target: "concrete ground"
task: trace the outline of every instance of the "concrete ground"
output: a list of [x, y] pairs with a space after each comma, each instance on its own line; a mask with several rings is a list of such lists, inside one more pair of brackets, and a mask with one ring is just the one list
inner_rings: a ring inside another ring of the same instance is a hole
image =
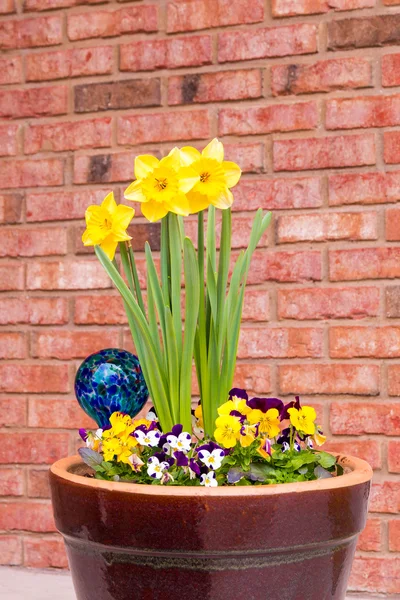
[[[0, 567], [0, 600], [76, 600], [72, 584], [71, 578], [68, 572], [58, 571], [46, 571], [23, 569], [14, 567]], [[378, 597], [368, 596], [351, 595], [345, 600], [378, 600]], [[386, 595], [384, 600], [391, 600]]]

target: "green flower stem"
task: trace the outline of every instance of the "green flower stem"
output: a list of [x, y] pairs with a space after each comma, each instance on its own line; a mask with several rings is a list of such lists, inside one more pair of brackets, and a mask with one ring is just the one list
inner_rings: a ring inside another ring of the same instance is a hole
[[145, 308], [141, 289], [137, 270], [136, 265], [134, 254], [130, 241], [127, 242], [128, 250], [128, 255], [130, 264], [130, 268], [133, 276], [136, 294], [136, 296], [139, 306], [145, 315]]

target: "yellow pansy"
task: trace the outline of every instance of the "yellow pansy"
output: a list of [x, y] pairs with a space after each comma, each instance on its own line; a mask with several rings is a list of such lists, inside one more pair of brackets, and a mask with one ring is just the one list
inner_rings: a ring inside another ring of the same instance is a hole
[[124, 197], [129, 201], [142, 203], [141, 208], [143, 214], [149, 221], [153, 222], [162, 218], [169, 212], [173, 212], [179, 215], [186, 216], [190, 213], [189, 204], [186, 194], [190, 191], [200, 178], [196, 171], [190, 167], [182, 164], [181, 155], [179, 148], [173, 148], [167, 156], [160, 160], [151, 155], [141, 155], [135, 158], [135, 165], [134, 169], [136, 180], [125, 190]]
[[100, 206], [92, 205], [88, 207], [85, 213], [86, 229], [82, 236], [82, 241], [85, 246], [99, 245], [111, 260], [114, 258], [116, 249], [119, 242], [130, 240], [132, 238], [125, 232], [135, 213], [133, 208], [123, 205], [117, 205], [115, 201], [113, 193], [109, 193]]
[[202, 405], [200, 404], [199, 403], [194, 412], [194, 415], [197, 420], [197, 423], [198, 427], [204, 427], [203, 416]]
[[190, 214], [198, 212], [205, 209], [211, 204], [220, 209], [225, 209], [230, 207], [233, 202], [233, 196], [230, 189], [238, 183], [241, 175], [241, 170], [237, 164], [233, 162], [224, 160], [224, 151], [223, 144], [215, 137], [204, 149], [201, 154], [197, 149], [189, 146], [181, 149], [181, 153], [182, 159], [186, 165], [191, 167], [199, 175], [199, 180], [189, 192], [187, 196], [190, 206], [189, 210]]
[[316, 413], [313, 407], [308, 406], [304, 406], [299, 409], [294, 408], [289, 408], [288, 412], [290, 416], [290, 422], [296, 430], [303, 433], [307, 435], [314, 435], [315, 431], [315, 425]]
[[233, 397], [232, 399], [227, 401], [218, 408], [218, 414], [221, 416], [225, 415], [229, 415], [232, 411], [236, 411], [241, 413], [242, 415], [246, 415], [250, 413], [252, 409], [246, 404], [246, 400], [237, 397]]
[[315, 443], [319, 446], [322, 446], [326, 441], [326, 437], [323, 433], [322, 429], [320, 425], [316, 425], [316, 430], [312, 438]]
[[239, 420], [233, 416], [228, 415], [224, 415], [217, 418], [215, 423], [217, 428], [214, 433], [214, 436], [217, 442], [226, 448], [231, 448], [235, 446], [238, 439], [240, 435], [241, 424]]
[[248, 425], [243, 425], [240, 432], [240, 440], [239, 440], [242, 447], [247, 447], [251, 445], [256, 438], [256, 426]]
[[266, 435], [270, 439], [276, 437], [280, 432], [280, 425], [279, 412], [276, 408], [272, 408], [265, 413], [258, 409], [253, 409], [247, 417], [250, 424], [259, 424], [259, 432]]
[[113, 460], [115, 455], [118, 455], [122, 450], [122, 443], [120, 439], [113, 437], [112, 438], [103, 440], [102, 448], [104, 460], [109, 461]]

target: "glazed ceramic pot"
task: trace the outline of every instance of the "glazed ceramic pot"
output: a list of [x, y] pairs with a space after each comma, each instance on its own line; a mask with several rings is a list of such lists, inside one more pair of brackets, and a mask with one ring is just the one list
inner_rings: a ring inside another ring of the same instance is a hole
[[60, 460], [52, 466], [50, 476], [56, 526], [64, 538], [78, 600], [343, 600], [358, 536], [365, 526], [372, 471], [367, 462], [351, 457], [341, 457], [340, 462], [346, 471], [343, 476], [309, 482], [265, 486], [209, 488], [197, 487], [168, 487], [101, 481], [83, 476], [86, 468], [78, 456]]

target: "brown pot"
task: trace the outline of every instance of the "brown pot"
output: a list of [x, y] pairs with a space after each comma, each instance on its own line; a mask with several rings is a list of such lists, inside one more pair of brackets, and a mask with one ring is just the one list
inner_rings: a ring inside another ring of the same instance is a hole
[[59, 460], [52, 466], [50, 477], [56, 526], [64, 537], [76, 592], [79, 600], [344, 600], [357, 539], [365, 525], [372, 470], [365, 461], [351, 457], [341, 457], [340, 461], [346, 472], [343, 476], [310, 482], [262, 486], [210, 488], [198, 487], [168, 487], [101, 481], [82, 476], [84, 467], [79, 456]]

